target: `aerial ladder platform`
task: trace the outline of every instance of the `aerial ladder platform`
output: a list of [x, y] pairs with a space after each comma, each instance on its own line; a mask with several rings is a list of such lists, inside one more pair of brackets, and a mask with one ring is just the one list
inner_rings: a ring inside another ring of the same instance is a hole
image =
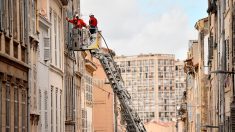
[[111, 54], [103, 51], [100, 47], [100, 43], [102, 35], [99, 31], [96, 33], [92, 35], [89, 34], [89, 30], [88, 32], [87, 29], [83, 29], [80, 35], [77, 29], [73, 29], [72, 34], [72, 40], [73, 50], [76, 51], [84, 51], [89, 50], [92, 56], [98, 59], [100, 62], [108, 79], [110, 84], [113, 89], [113, 91], [117, 96], [119, 100], [121, 107], [121, 113], [126, 123], [126, 130], [129, 132], [147, 132], [142, 122], [137, 113], [131, 106], [131, 97], [130, 95], [124, 86], [124, 82], [121, 76], [121, 73], [119, 68], [113, 58]]

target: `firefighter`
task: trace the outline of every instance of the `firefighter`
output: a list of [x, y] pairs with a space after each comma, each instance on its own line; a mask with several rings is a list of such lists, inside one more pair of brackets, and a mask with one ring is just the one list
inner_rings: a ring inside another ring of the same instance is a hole
[[73, 18], [74, 19], [68, 19], [68, 17], [66, 17], [66, 19], [68, 22], [73, 24], [74, 25], [73, 29], [72, 33], [73, 31], [73, 36], [75, 40], [74, 42], [76, 43], [77, 40], [79, 42], [77, 42], [79, 45], [80, 48], [82, 45], [85, 45], [85, 40], [86, 40], [83, 34], [82, 28], [84, 27], [87, 28], [87, 26], [85, 22], [80, 18], [79, 19], [79, 15], [76, 13]]
[[84, 27], [86, 28], [87, 26], [85, 22], [80, 18], [79, 19], [79, 15], [77, 14], [75, 14], [73, 18], [74, 19], [68, 19], [68, 17], [66, 17], [66, 20], [74, 25], [75, 28], [83, 29], [81, 28]]
[[91, 14], [88, 16], [90, 17], [89, 22], [89, 29], [91, 34], [92, 34], [96, 33], [97, 29], [97, 19], [93, 16], [95, 15]]

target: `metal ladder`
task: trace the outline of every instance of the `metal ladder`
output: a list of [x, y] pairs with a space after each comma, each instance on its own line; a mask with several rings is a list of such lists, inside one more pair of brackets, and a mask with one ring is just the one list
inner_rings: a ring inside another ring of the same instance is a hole
[[126, 123], [126, 128], [128, 132], [146, 132], [144, 125], [135, 110], [131, 108], [131, 97], [128, 92], [124, 87], [124, 83], [122, 79], [120, 71], [110, 54], [104, 53], [100, 50], [102, 49], [94, 49], [96, 50], [91, 50], [91, 55], [99, 60], [102, 65], [103, 68], [110, 83], [111, 87], [112, 87], [114, 92], [117, 96], [120, 102], [122, 110], [122, 114]]

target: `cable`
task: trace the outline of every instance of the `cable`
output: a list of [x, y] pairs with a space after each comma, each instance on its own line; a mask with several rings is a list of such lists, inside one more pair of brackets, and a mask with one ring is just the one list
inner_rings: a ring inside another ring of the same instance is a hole
[[104, 41], [110, 55], [113, 60], [113, 57], [108, 46], [106, 41], [102, 34], [99, 32], [98, 32], [101, 36]]

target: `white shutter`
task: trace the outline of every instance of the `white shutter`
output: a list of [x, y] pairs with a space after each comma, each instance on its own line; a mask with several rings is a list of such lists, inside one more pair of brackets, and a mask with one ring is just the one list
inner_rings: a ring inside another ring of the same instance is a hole
[[50, 38], [46, 38], [45, 36], [44, 41], [44, 60], [46, 61], [50, 60]]

